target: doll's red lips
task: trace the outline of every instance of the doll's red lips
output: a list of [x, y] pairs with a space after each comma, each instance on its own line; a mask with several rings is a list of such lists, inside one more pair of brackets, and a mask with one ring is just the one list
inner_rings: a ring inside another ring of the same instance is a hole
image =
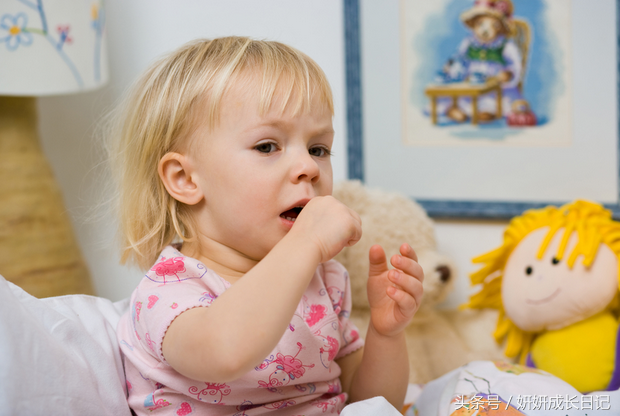
[[526, 298], [526, 303], [534, 305], [538, 305], [549, 301], [556, 297], [560, 292], [560, 288], [559, 288], [550, 295], [542, 299], [537, 300], [527, 299]]

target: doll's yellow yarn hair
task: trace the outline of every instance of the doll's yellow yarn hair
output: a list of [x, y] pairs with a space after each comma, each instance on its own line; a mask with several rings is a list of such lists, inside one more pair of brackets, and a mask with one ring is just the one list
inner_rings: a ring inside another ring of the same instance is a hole
[[[542, 242], [537, 255], [540, 260], [557, 231], [564, 228], [562, 239], [556, 257], [561, 260], [568, 255], [567, 264], [571, 269], [579, 256], [583, 256], [583, 263], [587, 268], [593, 263], [601, 243], [606, 244], [620, 260], [620, 222], [613, 221], [611, 212], [599, 204], [583, 200], [578, 200], [560, 207], [550, 206], [546, 208], [526, 211], [523, 215], [513, 218], [504, 232], [503, 245], [471, 260], [484, 266], [470, 275], [472, 285], [482, 285], [482, 289], [471, 297], [466, 307], [479, 309], [484, 308], [499, 309], [499, 316], [494, 336], [498, 342], [506, 340], [505, 354], [509, 357], [519, 356], [521, 362], [525, 361], [535, 334], [521, 330], [506, 316], [501, 297], [503, 271], [507, 261], [515, 247], [531, 232], [540, 228], [549, 227], [549, 230]], [[565, 253], [572, 232], [577, 232], [578, 242], [572, 252]], [[610, 308], [618, 310], [618, 301], [616, 296]]]

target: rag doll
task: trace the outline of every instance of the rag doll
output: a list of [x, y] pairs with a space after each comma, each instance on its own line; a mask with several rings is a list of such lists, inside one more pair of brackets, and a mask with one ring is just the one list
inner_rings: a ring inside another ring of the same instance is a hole
[[505, 354], [510, 357], [519, 356], [520, 362], [551, 373], [567, 382], [581, 392], [600, 390], [614, 390], [620, 388], [620, 370], [618, 366], [618, 313], [620, 234], [620, 223], [612, 219], [610, 211], [593, 202], [578, 200], [563, 206], [528, 211], [511, 221], [504, 233], [503, 245], [472, 260], [483, 267], [471, 275], [472, 284], [482, 284], [482, 290], [470, 298], [469, 307], [476, 308], [492, 307], [499, 310], [499, 318], [495, 333], [496, 340], [506, 340]]

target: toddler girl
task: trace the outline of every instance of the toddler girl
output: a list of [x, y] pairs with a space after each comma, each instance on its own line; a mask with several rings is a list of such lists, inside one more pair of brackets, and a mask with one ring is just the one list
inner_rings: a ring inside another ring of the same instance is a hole
[[281, 409], [277, 414], [304, 415], [340, 412], [346, 403], [382, 395], [399, 409], [403, 402], [408, 380], [408, 360], [403, 331], [417, 309], [422, 293], [423, 273], [410, 246], [404, 244], [391, 261], [395, 269], [389, 271], [382, 247], [371, 248], [368, 290], [372, 319], [365, 345], [349, 318], [351, 300], [347, 271], [332, 259], [343, 247], [356, 243], [362, 234], [359, 216], [331, 196], [332, 187], [331, 151], [334, 133], [332, 94], [325, 75], [315, 62], [299, 51], [279, 43], [232, 37], [191, 42], [155, 64], [144, 74], [120, 111], [111, 149], [114, 172], [118, 173], [121, 229], [124, 240], [122, 262], [130, 260], [148, 271], [131, 296], [131, 311], [120, 320], [118, 334], [124, 358], [130, 407], [139, 415], [162, 414], [254, 415]]

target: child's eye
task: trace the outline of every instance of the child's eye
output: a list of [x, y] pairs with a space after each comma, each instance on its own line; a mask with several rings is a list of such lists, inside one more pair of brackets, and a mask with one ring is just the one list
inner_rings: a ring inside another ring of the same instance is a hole
[[331, 152], [327, 148], [320, 146], [316, 147], [313, 147], [309, 149], [310, 156], [311, 155], [317, 157], [321, 157], [330, 156]]
[[277, 146], [274, 143], [268, 142], [264, 143], [262, 143], [255, 146], [254, 149], [262, 153], [269, 153], [273, 152], [277, 150]]

